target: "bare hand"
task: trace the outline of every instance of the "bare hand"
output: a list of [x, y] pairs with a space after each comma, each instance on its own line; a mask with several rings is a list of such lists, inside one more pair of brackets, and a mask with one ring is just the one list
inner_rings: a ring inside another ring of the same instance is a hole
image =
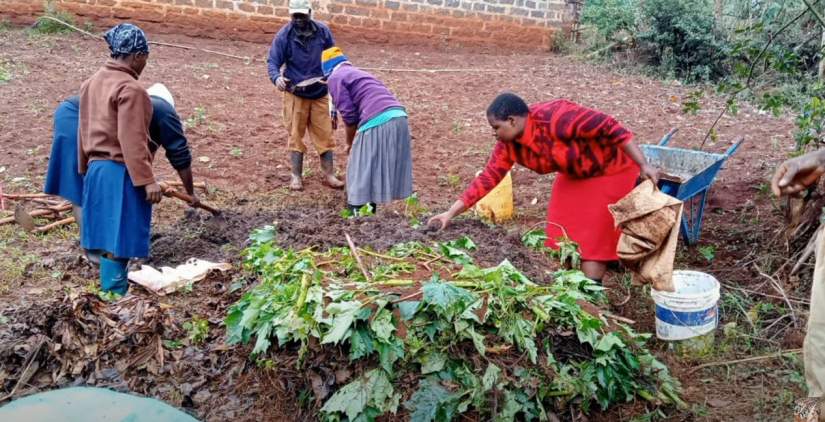
[[192, 200], [188, 204], [192, 207], [196, 207], [200, 202], [199, 198], [194, 192], [191, 196], [190, 194]]
[[815, 183], [825, 172], [825, 166], [822, 159], [822, 153], [818, 152], [814, 152], [788, 160], [781, 164], [777, 169], [772, 179], [771, 186], [773, 192], [776, 196], [787, 195], [792, 195], [801, 192]]
[[660, 174], [659, 170], [655, 167], [651, 165], [643, 165], [641, 169], [640, 175], [642, 179], [647, 179], [651, 180], [654, 184], [658, 184], [659, 178], [660, 178]]
[[436, 231], [444, 230], [448, 225], [452, 217], [448, 211], [443, 213], [439, 214], [430, 218], [427, 224], [430, 229], [434, 227]]
[[147, 201], [153, 204], [159, 203], [161, 200], [163, 195], [161, 187], [156, 183], [152, 183], [145, 186], [146, 197]]
[[286, 91], [288, 84], [292, 81], [282, 76], [280, 76], [276, 79], [275, 84], [276, 86], [279, 91]]

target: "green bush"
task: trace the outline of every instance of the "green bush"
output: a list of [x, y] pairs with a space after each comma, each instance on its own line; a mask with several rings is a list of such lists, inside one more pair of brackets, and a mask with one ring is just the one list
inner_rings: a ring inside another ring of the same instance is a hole
[[717, 80], [726, 74], [725, 61], [727, 47], [725, 42], [717, 31], [712, 6], [708, 0], [646, 0], [641, 7], [641, 18], [644, 31], [638, 35], [639, 46], [648, 53], [650, 64], [659, 67], [664, 73], [670, 73], [689, 82]]
[[40, 34], [51, 34], [68, 32], [73, 31], [68, 27], [50, 19], [45, 19], [43, 16], [55, 18], [72, 25], [75, 25], [76, 21], [74, 16], [66, 11], [60, 10], [56, 7], [53, 1], [46, 1], [44, 9], [44, 15], [39, 18], [38, 19], [33, 27], [33, 31]]
[[584, 25], [592, 25], [598, 34], [606, 41], [612, 40], [618, 34], [622, 32], [633, 34], [637, 31], [639, 19], [638, 1], [634, 0], [590, 0], [585, 3], [582, 13], [581, 20]]

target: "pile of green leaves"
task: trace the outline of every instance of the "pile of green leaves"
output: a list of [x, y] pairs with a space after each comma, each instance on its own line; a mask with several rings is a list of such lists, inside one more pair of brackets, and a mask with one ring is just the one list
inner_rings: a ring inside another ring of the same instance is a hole
[[[261, 281], [230, 308], [226, 321], [229, 343], [255, 342], [253, 354], [261, 354], [273, 347], [297, 342], [303, 365], [310, 347], [344, 347], [353, 366], [370, 368], [326, 399], [320, 411], [329, 420], [370, 421], [378, 416], [406, 411], [412, 421], [449, 420], [472, 409], [486, 419], [509, 420], [546, 420], [549, 414], [575, 405], [587, 412], [594, 404], [603, 409], [615, 403], [632, 401], [638, 396], [658, 404], [682, 404], [678, 397], [678, 384], [644, 346], [649, 336], [638, 334], [624, 325], [610, 330], [605, 320], [584, 311], [579, 303], [604, 301], [602, 289], [577, 270], [558, 271], [552, 285], [537, 285], [506, 260], [491, 269], [474, 265], [472, 253], [476, 246], [468, 237], [430, 246], [417, 243], [398, 244], [385, 254], [363, 251], [373, 259], [369, 280], [359, 270], [349, 249], [334, 249], [321, 253], [278, 248], [271, 227], [252, 234], [252, 246], [245, 251], [245, 264]], [[429, 279], [422, 281], [400, 278], [423, 266], [434, 269]]]

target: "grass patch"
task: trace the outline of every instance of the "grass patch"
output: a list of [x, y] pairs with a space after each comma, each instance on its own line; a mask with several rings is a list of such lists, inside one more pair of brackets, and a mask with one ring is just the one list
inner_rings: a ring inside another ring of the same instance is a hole
[[36, 22], [31, 31], [36, 34], [55, 34], [72, 32], [72, 29], [64, 25], [47, 18], [48, 17], [60, 20], [69, 24], [76, 26], [76, 21], [75, 16], [68, 12], [58, 9], [53, 0], [48, 0], [45, 5], [45, 9], [44, 13]]
[[[48, 280], [52, 283], [55, 278], [62, 278], [62, 272], [41, 264], [44, 256], [40, 251], [47, 250], [54, 245], [77, 237], [77, 225], [70, 225], [54, 229], [45, 234], [35, 234], [27, 233], [15, 224], [0, 225], [0, 248], [3, 252], [0, 256], [0, 295], [6, 294], [11, 290], [24, 284], [24, 280]], [[44, 224], [49, 221], [38, 219], [36, 224]]]

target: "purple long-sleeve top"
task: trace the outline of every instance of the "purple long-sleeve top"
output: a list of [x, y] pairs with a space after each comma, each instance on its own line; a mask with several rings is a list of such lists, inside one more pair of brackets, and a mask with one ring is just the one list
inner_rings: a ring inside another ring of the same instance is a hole
[[372, 75], [345, 62], [333, 72], [328, 79], [328, 86], [333, 104], [345, 123], [350, 126], [360, 126], [381, 113], [391, 108], [403, 107], [385, 85]]

